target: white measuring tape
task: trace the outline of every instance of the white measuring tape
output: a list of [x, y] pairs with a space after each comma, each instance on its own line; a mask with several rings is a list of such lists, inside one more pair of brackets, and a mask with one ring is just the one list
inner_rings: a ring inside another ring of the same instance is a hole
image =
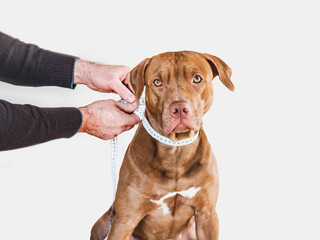
[[[142, 108], [138, 107], [133, 113], [137, 115], [140, 119], [145, 129], [150, 135], [152, 137], [162, 143], [166, 145], [177, 147], [180, 146], [184, 146], [194, 142], [198, 137], [200, 131], [197, 132], [193, 137], [186, 139], [177, 141], [173, 141], [167, 137], [161, 135], [153, 129], [148, 121], [144, 115], [144, 110], [143, 112]], [[117, 172], [116, 168], [117, 152], [117, 137], [116, 137], [111, 140], [111, 145], [112, 151], [111, 149], [112, 157], [111, 155], [112, 162], [111, 160], [111, 165], [113, 184], [113, 202], [114, 202], [116, 194], [117, 184]], [[112, 209], [110, 215], [110, 221], [109, 230], [105, 240], [107, 240], [110, 232], [113, 220], [114, 205], [112, 205]], [[139, 106], [144, 105], [146, 104], [145, 99], [146, 98], [141, 98], [139, 102]], [[127, 101], [123, 100], [119, 100], [119, 102], [128, 103]]]
[[110, 215], [109, 226], [109, 230], [107, 235], [105, 239], [103, 240], [107, 240], [110, 232], [113, 220], [114, 205], [115, 195], [116, 197], [117, 181], [117, 171], [116, 167], [117, 153], [117, 137], [116, 137], [111, 140], [111, 169], [112, 173], [113, 189], [113, 200], [112, 209]]

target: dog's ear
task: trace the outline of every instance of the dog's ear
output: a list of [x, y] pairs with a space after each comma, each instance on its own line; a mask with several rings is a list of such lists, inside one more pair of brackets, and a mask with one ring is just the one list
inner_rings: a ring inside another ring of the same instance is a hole
[[213, 72], [213, 78], [215, 78], [218, 74], [221, 81], [229, 90], [233, 91], [236, 89], [235, 88], [230, 78], [232, 74], [232, 71], [230, 67], [223, 61], [219, 58], [215, 56], [205, 53], [203, 54], [209, 63]]
[[136, 97], [136, 101], [138, 102], [142, 95], [145, 83], [145, 73], [148, 63], [149, 65], [150, 59], [148, 58], [139, 63], [134, 69], [133, 68], [130, 72], [127, 77], [128, 79], [130, 89], [133, 90]]

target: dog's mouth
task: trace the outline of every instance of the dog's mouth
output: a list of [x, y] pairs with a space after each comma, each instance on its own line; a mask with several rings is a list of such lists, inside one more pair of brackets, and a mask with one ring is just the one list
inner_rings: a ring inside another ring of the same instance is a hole
[[175, 133], [186, 133], [192, 131], [190, 130], [197, 131], [197, 129], [194, 123], [190, 121], [182, 121], [178, 120], [170, 119], [169, 123], [167, 125], [164, 129], [164, 131], [166, 134]]
[[180, 124], [176, 126], [173, 130], [173, 132], [178, 133], [182, 133], [189, 132], [190, 130], [190, 129], [187, 125], [180, 123]]
[[178, 122], [175, 126], [171, 126], [171, 130], [168, 129], [168, 130], [164, 132], [169, 135], [167, 136], [171, 139], [176, 140], [181, 140], [192, 137], [193, 135], [197, 133], [199, 129], [193, 124], [181, 122], [179, 124]]

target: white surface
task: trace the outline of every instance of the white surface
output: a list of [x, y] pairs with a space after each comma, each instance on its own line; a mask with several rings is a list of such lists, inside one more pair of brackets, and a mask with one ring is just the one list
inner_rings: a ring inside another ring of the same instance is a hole
[[[213, 107], [205, 117], [205, 128], [218, 161], [220, 178], [220, 192], [217, 209], [220, 219], [220, 240], [244, 239], [249, 240], [320, 239], [319, 224], [320, 181], [319, 126], [319, 55], [319, 24], [320, 20], [317, 1], [191, 1], [81, 1], [42, 1], [38, 0], [20, 1], [1, 1], [0, 29], [8, 34], [51, 50], [75, 55], [85, 59], [113, 64], [123, 64], [133, 67], [145, 58], [166, 51], [185, 49], [210, 53], [218, 56], [231, 66], [236, 89], [234, 93], [228, 91], [220, 82], [218, 78], [214, 80], [215, 98]], [[25, 239], [40, 240], [88, 239], [91, 226], [109, 207], [112, 196], [109, 143], [84, 134], [80, 134], [72, 138], [60, 140], [28, 148], [0, 153], [0, 239], [9, 240]], [[79, 85], [75, 91], [56, 88], [26, 88], [0, 83], [0, 98], [17, 103], [27, 103], [43, 106], [81, 106], [96, 100], [110, 97], [110, 95], [95, 93]], [[133, 134], [132, 130], [119, 138], [123, 154]]]

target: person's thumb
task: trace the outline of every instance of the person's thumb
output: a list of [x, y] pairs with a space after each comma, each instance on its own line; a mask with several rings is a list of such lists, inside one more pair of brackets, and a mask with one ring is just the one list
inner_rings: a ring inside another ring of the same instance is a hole
[[115, 85], [114, 85], [113, 89], [116, 93], [120, 95], [121, 98], [131, 103], [135, 101], [135, 97], [133, 93], [120, 81], [116, 81]]
[[131, 113], [135, 111], [138, 107], [138, 104], [136, 102], [130, 103], [128, 103], [118, 102], [118, 105], [119, 109], [127, 113]]

